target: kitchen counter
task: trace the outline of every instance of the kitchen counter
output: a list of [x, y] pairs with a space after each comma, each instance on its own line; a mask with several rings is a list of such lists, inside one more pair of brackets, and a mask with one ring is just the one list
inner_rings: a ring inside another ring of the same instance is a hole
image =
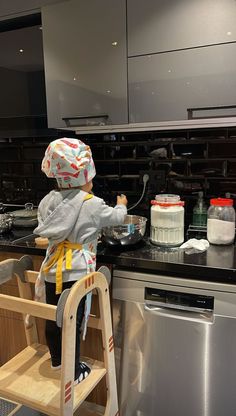
[[[150, 273], [175, 275], [176, 276], [217, 282], [232, 283], [236, 283], [236, 248], [234, 245], [226, 246], [215, 246], [211, 245], [207, 251], [202, 253], [187, 254], [182, 250], [178, 248], [167, 249], [155, 246], [146, 239], [135, 246], [127, 248], [106, 247], [103, 243], [98, 243], [97, 263], [112, 264], [117, 267], [137, 271], [146, 271]], [[36, 246], [34, 240], [35, 236], [27, 230], [22, 230], [0, 237], [0, 251], [12, 252], [40, 256], [45, 256], [45, 249]]]

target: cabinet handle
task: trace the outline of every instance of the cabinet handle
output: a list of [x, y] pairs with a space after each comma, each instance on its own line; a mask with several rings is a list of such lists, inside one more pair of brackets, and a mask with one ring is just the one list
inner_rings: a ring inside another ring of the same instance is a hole
[[[91, 125], [91, 123], [86, 122], [86, 120], [101, 119], [106, 119], [106, 120], [110, 117], [106, 114], [101, 114], [103, 115], [96, 115], [78, 116], [74, 116], [62, 117], [62, 120], [65, 121], [65, 122], [67, 126], [71, 126], [70, 121], [73, 120], [85, 120], [85, 123], [81, 124], [81, 123], [79, 124], [84, 126], [88, 125]], [[92, 125], [104, 125], [107, 123], [102, 122], [98, 122], [96, 123], [92, 123]]]
[[[229, 115], [225, 115], [209, 116], [195, 116], [194, 118], [193, 112], [202, 111], [220, 110], [231, 109], [235, 108], [236, 110], [236, 105], [223, 105], [221, 106], [198, 107], [192, 108], [188, 108], [187, 111], [188, 115], [188, 119], [197, 119], [214, 118], [218, 118], [229, 117]], [[236, 115], [236, 114], [231, 114], [230, 115], [231, 117], [235, 117]], [[236, 113], [236, 111], [234, 112]]]

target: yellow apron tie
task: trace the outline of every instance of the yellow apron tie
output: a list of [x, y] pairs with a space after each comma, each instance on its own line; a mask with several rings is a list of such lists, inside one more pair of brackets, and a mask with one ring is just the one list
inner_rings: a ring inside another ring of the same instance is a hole
[[84, 201], [86, 201], [92, 198], [94, 196], [92, 194], [88, 194], [84, 197]]
[[66, 240], [57, 245], [57, 248], [55, 254], [51, 257], [50, 261], [45, 264], [43, 268], [43, 272], [48, 273], [51, 268], [57, 263], [56, 272], [56, 294], [60, 294], [62, 291], [62, 278], [63, 260], [65, 255], [65, 266], [66, 270], [71, 270], [72, 268], [72, 250], [81, 250], [83, 246], [81, 244], [73, 243], [70, 242]]
[[[82, 244], [76, 243], [72, 243], [67, 240], [65, 240], [58, 244], [55, 253], [48, 262], [44, 264], [43, 271], [44, 273], [48, 273], [51, 268], [57, 263], [56, 272], [56, 294], [60, 294], [62, 291], [62, 284], [63, 278], [62, 280], [63, 260], [65, 255], [65, 266], [66, 270], [71, 270], [72, 268], [72, 250], [80, 250], [83, 248]], [[84, 201], [91, 199], [94, 196], [91, 194], [87, 194], [84, 199]]]

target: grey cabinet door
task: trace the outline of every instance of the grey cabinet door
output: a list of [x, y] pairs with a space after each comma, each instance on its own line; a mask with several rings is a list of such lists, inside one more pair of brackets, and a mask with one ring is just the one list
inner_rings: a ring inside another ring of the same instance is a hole
[[[129, 102], [130, 122], [140, 122], [174, 120], [183, 120], [188, 118], [187, 109], [195, 107], [221, 106], [236, 105], [236, 43], [235, 43], [157, 54], [128, 59], [129, 94]], [[217, 115], [214, 111], [207, 114], [210, 117]], [[235, 116], [236, 107], [232, 112]], [[228, 116], [233, 114], [227, 112]]]
[[133, 56], [158, 52], [212, 44], [224, 42], [228, 42], [236, 40], [236, 4], [235, 0], [138, 0], [127, 0], [128, 46], [128, 56]]
[[0, 20], [10, 19], [18, 15], [18, 14], [22, 14], [25, 15], [35, 13], [35, 12], [40, 10], [40, 8], [48, 4], [56, 3], [62, 0], [12, 0], [9, 2], [5, 1], [1, 1], [0, 4]]
[[127, 101], [127, 62], [126, 39], [126, 13], [125, 0], [72, 0], [55, 5], [47, 6], [42, 10], [43, 26], [43, 35], [48, 121], [49, 127], [64, 127], [69, 124], [78, 125], [96, 125], [101, 123], [112, 124], [126, 123], [128, 118]]

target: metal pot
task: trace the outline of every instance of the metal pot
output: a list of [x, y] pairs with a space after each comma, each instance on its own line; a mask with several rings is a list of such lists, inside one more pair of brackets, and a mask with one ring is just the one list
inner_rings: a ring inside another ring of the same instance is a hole
[[141, 216], [131, 215], [126, 215], [125, 221], [123, 225], [117, 226], [106, 227], [102, 229], [103, 240], [110, 245], [118, 245], [127, 246], [135, 244], [139, 242], [144, 236], [146, 230], [146, 226], [147, 218]]
[[8, 232], [12, 229], [13, 219], [14, 219], [12, 215], [11, 214], [3, 213], [1, 214], [0, 215], [0, 234], [2, 234], [6, 232]]
[[26, 203], [25, 205], [25, 209], [17, 210], [10, 213], [13, 217], [13, 226], [17, 228], [26, 228], [24, 227], [34, 228], [38, 225], [37, 214], [37, 209], [34, 209], [33, 204], [31, 203]]

